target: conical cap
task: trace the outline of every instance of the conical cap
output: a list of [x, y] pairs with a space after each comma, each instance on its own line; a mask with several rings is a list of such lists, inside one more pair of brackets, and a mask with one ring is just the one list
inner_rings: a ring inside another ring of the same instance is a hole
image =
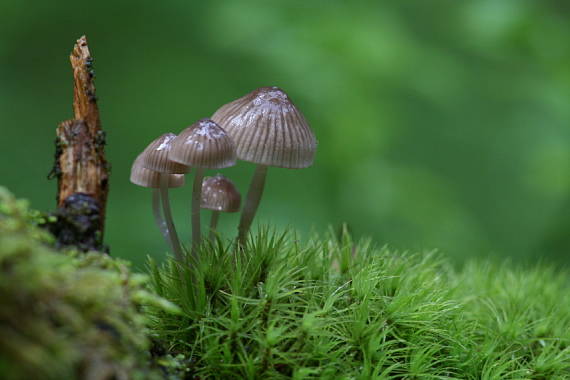
[[217, 174], [216, 176], [204, 178], [202, 183], [201, 202], [201, 208], [225, 212], [235, 212], [239, 211], [241, 202], [241, 195], [231, 180], [220, 174]]
[[231, 138], [224, 129], [210, 119], [203, 119], [198, 121], [182, 131], [176, 138], [172, 140], [169, 158], [174, 161], [193, 167], [216, 169], [223, 168], [235, 165], [236, 157], [234, 144]]
[[224, 128], [235, 142], [237, 157], [242, 160], [265, 165], [288, 168], [304, 168], [313, 164], [317, 141], [306, 120], [284, 91], [277, 87], [262, 87], [234, 101], [223, 106], [214, 113], [212, 119]]
[[172, 174], [162, 173], [148, 169], [142, 166], [142, 159], [140, 154], [132, 165], [130, 177], [130, 181], [135, 184], [143, 187], [152, 188], [160, 188], [160, 179], [163, 174], [169, 177], [168, 186], [170, 188], [180, 187], [184, 185], [184, 174]]
[[171, 142], [177, 136], [173, 133], [167, 133], [162, 135], [150, 143], [141, 154], [141, 165], [147, 169], [163, 173], [182, 174], [189, 172], [189, 167], [169, 159], [168, 154], [171, 149]]

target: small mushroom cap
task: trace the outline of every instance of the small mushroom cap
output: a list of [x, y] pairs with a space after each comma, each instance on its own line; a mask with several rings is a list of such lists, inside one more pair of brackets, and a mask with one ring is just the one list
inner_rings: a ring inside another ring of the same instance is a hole
[[238, 99], [223, 106], [214, 113], [212, 119], [222, 126], [233, 139], [236, 146], [237, 157], [242, 160], [264, 165], [295, 169], [311, 166], [313, 162], [317, 144], [315, 136], [303, 115], [296, 107], [286, 93], [278, 87], [262, 87]]
[[217, 176], [203, 178], [202, 187], [201, 208], [225, 212], [235, 212], [239, 211], [241, 202], [241, 195], [231, 180], [220, 174], [215, 175]]
[[162, 135], [150, 143], [141, 154], [141, 162], [142, 166], [153, 171], [162, 173], [183, 174], [189, 172], [189, 167], [169, 159], [168, 154], [171, 149], [172, 140], [177, 136], [173, 133], [167, 133]]
[[162, 173], [148, 169], [142, 166], [142, 162], [141, 153], [134, 162], [131, 169], [130, 180], [133, 183], [140, 186], [150, 188], [160, 188], [160, 179], [161, 175], [166, 175], [169, 177], [168, 186], [170, 188], [180, 187], [184, 185], [184, 174], [172, 174]]
[[193, 167], [216, 169], [223, 168], [235, 165], [236, 158], [235, 147], [231, 138], [224, 129], [210, 119], [201, 119], [185, 129], [172, 141], [168, 159]]

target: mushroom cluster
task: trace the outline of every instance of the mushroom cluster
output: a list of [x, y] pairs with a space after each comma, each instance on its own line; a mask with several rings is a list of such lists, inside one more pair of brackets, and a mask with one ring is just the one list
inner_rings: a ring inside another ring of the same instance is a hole
[[200, 208], [213, 210], [209, 238], [214, 239], [220, 211], [236, 213], [240, 209], [241, 196], [232, 182], [221, 174], [204, 178], [204, 169], [221, 169], [235, 165], [237, 159], [256, 163], [256, 168], [246, 198], [238, 228], [238, 244], [244, 246], [262, 196], [267, 172], [269, 166], [293, 169], [305, 168], [312, 165], [316, 149], [316, 139], [306, 120], [284, 91], [277, 87], [262, 87], [219, 108], [210, 119], [199, 120], [176, 135], [172, 133], [164, 134], [149, 144], [133, 163], [130, 181], [140, 186], [153, 188], [153, 211], [156, 222], [178, 260], [183, 260], [182, 249], [171, 214], [168, 188], [183, 186], [185, 174], [194, 169], [194, 177], [191, 210], [192, 240], [192, 254], [196, 260], [201, 241]]

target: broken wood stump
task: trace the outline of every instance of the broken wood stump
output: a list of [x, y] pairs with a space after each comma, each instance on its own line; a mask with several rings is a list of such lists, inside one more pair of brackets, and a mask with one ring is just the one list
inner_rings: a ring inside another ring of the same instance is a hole
[[105, 158], [104, 150], [106, 133], [102, 131], [94, 82], [93, 60], [88, 47], [86, 37], [82, 36], [75, 45], [70, 57], [74, 80], [73, 119], [62, 122], [57, 128], [55, 163], [49, 178], [58, 178], [57, 203], [58, 209], [51, 215], [56, 217], [55, 221], [47, 223], [47, 227], [56, 237], [58, 248], [73, 246], [83, 251], [95, 250], [108, 253], [108, 249], [103, 243], [106, 204], [108, 192], [110, 167]]

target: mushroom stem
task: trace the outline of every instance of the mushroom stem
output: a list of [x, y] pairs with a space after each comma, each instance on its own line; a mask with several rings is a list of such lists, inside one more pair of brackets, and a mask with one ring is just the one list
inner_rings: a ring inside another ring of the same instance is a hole
[[219, 218], [220, 211], [213, 210], [212, 213], [211, 217], [210, 226], [209, 238], [212, 242], [215, 238], [216, 234], [216, 230]]
[[178, 261], [183, 262], [183, 257], [182, 250], [174, 224], [171, 211], [168, 191], [169, 175], [167, 174], [160, 174], [160, 196], [166, 224], [169, 239], [176, 258]]
[[192, 228], [192, 254], [197, 263], [198, 258], [197, 253], [198, 248], [200, 245], [201, 238], [200, 221], [200, 208], [201, 198], [202, 184], [204, 173], [204, 168], [196, 168], [194, 181], [193, 185], [192, 206], [191, 216]]
[[160, 193], [159, 189], [153, 189], [152, 198], [152, 206], [154, 219], [156, 224], [164, 238], [166, 242], [172, 249], [172, 245], [169, 236], [169, 231], [163, 216], [160, 203]]
[[264, 188], [266, 175], [268, 166], [264, 165], [258, 164], [254, 173], [248, 192], [247, 197], [241, 217], [238, 229], [238, 243], [242, 246], [244, 246], [246, 242], [248, 233], [256, 213]]

